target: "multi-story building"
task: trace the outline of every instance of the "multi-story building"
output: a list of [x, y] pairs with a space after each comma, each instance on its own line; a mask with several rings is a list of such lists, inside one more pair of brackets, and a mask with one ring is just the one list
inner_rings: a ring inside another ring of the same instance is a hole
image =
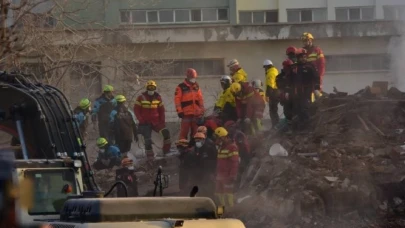
[[[323, 48], [327, 61], [324, 87], [326, 92], [331, 92], [334, 86], [343, 91], [354, 92], [370, 84], [376, 80], [391, 80], [390, 69], [397, 67], [391, 60], [394, 52], [392, 48], [393, 38], [402, 35], [403, 25], [400, 21], [405, 19], [405, 1], [401, 0], [232, 0], [130, 0], [108, 1], [100, 0], [93, 8], [83, 11], [80, 15], [87, 19], [100, 21], [100, 31], [93, 32], [104, 37], [93, 42], [103, 42], [112, 45], [125, 41], [125, 45], [137, 47], [142, 50], [142, 56], [149, 61], [171, 61], [166, 67], [158, 71], [146, 70], [141, 61], [131, 67], [139, 70], [139, 75], [145, 78], [153, 78], [166, 87], [162, 91], [165, 95], [166, 104], [172, 103], [174, 88], [184, 77], [186, 67], [194, 67], [199, 73], [199, 80], [208, 103], [213, 104], [215, 96], [220, 89], [218, 77], [228, 73], [225, 63], [235, 58], [239, 60], [243, 68], [247, 71], [249, 79], [264, 79], [264, 71], [262, 65], [264, 59], [271, 59], [277, 67], [281, 67], [281, 63], [285, 57], [284, 50], [291, 45], [301, 47], [300, 35], [304, 32], [311, 32], [315, 38], [315, 44]], [[123, 74], [119, 71], [109, 71], [104, 75]], [[173, 112], [173, 119], [175, 118], [173, 105], [168, 105], [168, 110]], [[110, 60], [102, 60], [103, 63], [111, 65]], [[113, 30], [102, 30], [102, 26]], [[171, 48], [167, 49], [169, 43]]]

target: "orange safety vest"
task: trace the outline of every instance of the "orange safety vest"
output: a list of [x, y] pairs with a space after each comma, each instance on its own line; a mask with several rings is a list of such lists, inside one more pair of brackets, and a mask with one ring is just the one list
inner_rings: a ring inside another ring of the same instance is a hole
[[176, 88], [174, 101], [176, 108], [177, 113], [182, 113], [185, 115], [190, 115], [199, 117], [204, 114], [204, 102], [202, 93], [198, 83], [191, 84], [185, 80], [183, 83], [179, 84]]

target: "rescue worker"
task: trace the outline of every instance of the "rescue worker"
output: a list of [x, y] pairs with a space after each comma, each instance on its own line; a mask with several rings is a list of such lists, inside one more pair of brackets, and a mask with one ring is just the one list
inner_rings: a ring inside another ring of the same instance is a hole
[[89, 99], [85, 98], [83, 98], [79, 103], [79, 104], [73, 111], [74, 114], [74, 118], [81, 134], [84, 140], [87, 138], [88, 132], [87, 134], [87, 129], [89, 122], [89, 118], [91, 110], [91, 103]]
[[242, 124], [242, 128], [245, 133], [250, 132], [248, 133], [255, 136], [256, 132], [261, 130], [261, 119], [263, 118], [263, 114], [265, 106], [265, 102], [259, 93], [255, 91], [255, 89], [248, 84], [250, 83], [233, 83], [231, 86], [231, 91], [235, 97], [236, 103], [236, 107], [238, 119], [237, 123]]
[[209, 197], [214, 198], [214, 186], [216, 166], [217, 152], [216, 146], [214, 142], [208, 138], [207, 138], [205, 134], [201, 132], [197, 132], [194, 136], [195, 145], [194, 150], [198, 162], [197, 165], [197, 176], [194, 177], [198, 181], [197, 184], [201, 196]]
[[312, 63], [306, 61], [306, 50], [302, 48], [297, 50], [297, 64], [292, 70], [292, 76], [289, 78], [290, 82], [289, 81], [290, 92], [286, 93], [285, 95], [287, 99], [292, 101], [293, 114], [298, 116], [299, 123], [305, 127], [309, 118], [309, 106], [312, 96], [313, 91], [318, 98], [320, 95], [320, 78], [316, 68], [314, 67]]
[[321, 48], [313, 44], [314, 36], [310, 33], [306, 32], [304, 33], [303, 33], [301, 38], [303, 42], [304, 47], [303, 47], [306, 51], [306, 61], [314, 64], [314, 66], [318, 72], [320, 79], [320, 84], [322, 90], [322, 88], [324, 75], [325, 73], [325, 67], [326, 63], [325, 59], [324, 54]]
[[216, 183], [215, 192], [221, 206], [227, 206], [232, 207], [234, 204], [234, 186], [237, 179], [238, 170], [239, 166], [239, 154], [237, 145], [233, 141], [229, 136], [228, 132], [224, 127], [220, 127], [215, 130], [216, 143], [219, 147], [217, 158], [216, 173]]
[[230, 85], [232, 84], [232, 80], [230, 76], [226, 75], [221, 77], [220, 81], [223, 91], [219, 97], [215, 104], [214, 111], [214, 112], [219, 113], [220, 119], [221, 117], [222, 122], [225, 122], [229, 120], [233, 120], [235, 121], [237, 120], [235, 99], [231, 92], [230, 91]]
[[250, 161], [253, 156], [250, 147], [249, 142], [247, 137], [242, 131], [238, 130], [236, 123], [233, 121], [229, 121], [224, 124], [224, 127], [228, 132], [231, 138], [237, 146], [239, 151], [240, 161], [238, 172], [238, 176], [236, 182], [236, 186], [234, 187], [238, 187], [240, 184], [241, 179], [242, 175], [248, 166], [248, 165]]
[[116, 105], [113, 94], [114, 88], [110, 85], [106, 85], [103, 89], [103, 93], [100, 97], [95, 100], [94, 105], [92, 111], [92, 121], [94, 125], [97, 121], [98, 123], [99, 136], [101, 137], [108, 138], [109, 134], [109, 120], [110, 114], [113, 109]]
[[[121, 168], [116, 170], [116, 181], [121, 181], [125, 183], [127, 187], [127, 191], [128, 197], [135, 197], [139, 196], [138, 189], [137, 181], [138, 181], [134, 168], [133, 160], [128, 157], [124, 157], [121, 161]], [[117, 197], [126, 197], [124, 188], [122, 185], [118, 185], [117, 188]]]
[[126, 100], [125, 96], [121, 95], [117, 95], [115, 98], [117, 105], [111, 112], [110, 117], [110, 129], [111, 131], [110, 135], [115, 139], [116, 146], [117, 145], [122, 153], [125, 153], [131, 150], [132, 138], [138, 143], [137, 128], [134, 115], [126, 106]]
[[106, 138], [102, 137], [98, 138], [96, 143], [99, 150], [98, 153], [96, 160], [93, 165], [94, 169], [99, 170], [112, 168], [112, 167], [121, 165], [121, 153], [118, 147], [115, 146], [110, 144], [109, 143]]
[[261, 80], [259, 79], [257, 79], [251, 82], [253, 83], [251, 83], [252, 87], [256, 90], [255, 91], [259, 93], [265, 102], [267, 102], [265, 91], [263, 89], [263, 84]]
[[166, 127], [165, 118], [165, 108], [160, 94], [156, 92], [157, 86], [156, 81], [149, 80], [146, 84], [146, 91], [137, 97], [134, 107], [134, 112], [138, 121], [139, 121], [138, 128], [138, 133], [144, 137], [145, 143], [145, 149], [147, 157], [150, 158], [154, 157], [154, 154], [152, 146], [152, 131], [158, 132], [163, 138], [163, 147], [162, 145], [163, 154], [169, 154], [171, 145], [170, 132]]
[[189, 142], [185, 139], [181, 139], [177, 141], [176, 140], [175, 144], [180, 154], [179, 157], [180, 162], [179, 165], [179, 188], [182, 196], [183, 195], [188, 195], [189, 192], [194, 185], [193, 185], [197, 180], [191, 178], [195, 178], [197, 170], [195, 169], [197, 160], [195, 155], [193, 152], [193, 148], [189, 146]]
[[[197, 133], [202, 133], [207, 137], [205, 138], [209, 138], [212, 141], [211, 139], [214, 137], [208, 137], [208, 130], [206, 126], [199, 126], [197, 129]], [[194, 137], [189, 141], [189, 147], [193, 147], [195, 146], [195, 142]]]
[[276, 82], [277, 77], [279, 73], [276, 67], [275, 68], [272, 62], [273, 61], [266, 59], [268, 60], [264, 60], [263, 67], [265, 71], [266, 85], [266, 96], [269, 102], [269, 112], [272, 124], [273, 128], [279, 121], [278, 109], [279, 99], [279, 93]]
[[241, 68], [239, 63], [237, 59], [233, 59], [228, 63], [227, 67], [229, 67], [230, 73], [230, 74], [232, 77], [232, 81], [235, 82], [246, 82], [248, 81], [247, 77], [247, 73]]
[[176, 87], [174, 102], [178, 116], [181, 120], [181, 127], [180, 132], [179, 139], [187, 139], [191, 130], [191, 138], [196, 132], [197, 127], [197, 122], [203, 117], [204, 111], [204, 102], [202, 93], [200, 88], [196, 80], [197, 76], [197, 72], [193, 68], [188, 68], [186, 72], [186, 79]]

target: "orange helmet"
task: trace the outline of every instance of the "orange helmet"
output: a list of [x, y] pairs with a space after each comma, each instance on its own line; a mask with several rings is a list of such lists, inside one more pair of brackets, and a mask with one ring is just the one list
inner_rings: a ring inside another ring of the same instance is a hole
[[192, 68], [188, 68], [186, 72], [187, 79], [188, 78], [197, 78], [197, 74], [196, 70]]
[[307, 52], [307, 50], [303, 48], [299, 48], [298, 50], [297, 48], [296, 55], [305, 55]]
[[206, 134], [207, 132], [207, 127], [203, 126], [199, 126], [197, 129], [197, 133], [201, 133]]
[[177, 141], [176, 140], [175, 145], [178, 146], [183, 147], [187, 147], [189, 143], [188, 140], [184, 139], [181, 139]]
[[122, 159], [121, 164], [122, 167], [125, 167], [133, 165], [133, 161], [130, 159], [126, 157]]
[[291, 46], [287, 48], [286, 51], [286, 55], [292, 54], [296, 54], [297, 50], [297, 48], [293, 46]]
[[205, 134], [201, 132], [197, 132], [194, 136], [194, 139], [205, 139], [206, 138]]

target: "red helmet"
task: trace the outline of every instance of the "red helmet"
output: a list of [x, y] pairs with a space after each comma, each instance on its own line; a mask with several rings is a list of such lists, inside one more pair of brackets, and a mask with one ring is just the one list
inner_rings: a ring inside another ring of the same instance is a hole
[[286, 55], [288, 55], [292, 53], [293, 54], [295, 54], [297, 52], [297, 48], [293, 46], [291, 46], [287, 48], [286, 51]]
[[298, 50], [297, 48], [296, 55], [303, 55], [307, 53], [306, 49], [302, 48], [299, 48]]
[[282, 67], [287, 67], [293, 64], [293, 61], [289, 59], [288, 59], [284, 61], [283, 61], [282, 65], [284, 66]]
[[197, 78], [197, 74], [196, 70], [192, 68], [188, 68], [186, 72], [187, 79], [188, 78]]

